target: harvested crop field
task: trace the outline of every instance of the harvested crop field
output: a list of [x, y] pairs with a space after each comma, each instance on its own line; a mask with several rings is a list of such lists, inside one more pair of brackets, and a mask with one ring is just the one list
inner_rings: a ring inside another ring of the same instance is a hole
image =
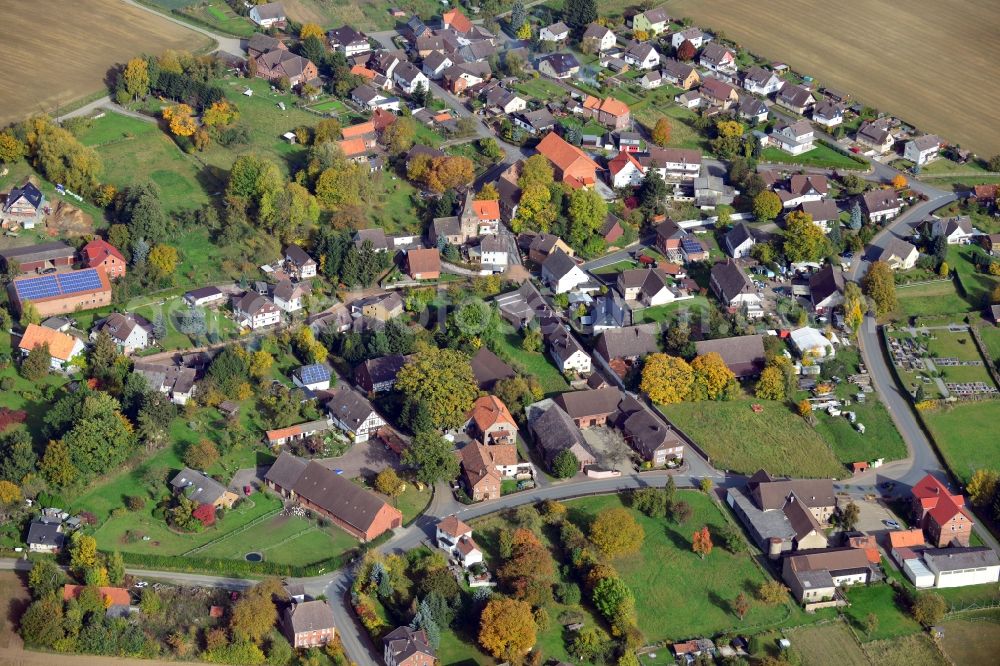
[[[850, 93], [863, 102], [892, 113], [926, 131], [935, 133], [986, 156], [1000, 152], [1000, 128], [988, 122], [1000, 104], [1000, 87], [992, 84], [1000, 75], [1000, 42], [995, 38], [1000, 28], [1000, 16], [995, 3], [967, 0], [944, 3], [921, 0], [905, 3], [882, 0], [846, 0], [835, 5], [817, 0], [764, 0], [752, 4], [738, 0], [677, 0], [666, 5], [671, 16], [690, 16], [698, 26], [719, 30], [760, 56], [786, 62], [799, 72], [816, 77], [819, 82]], [[974, 84], [957, 72], [974, 72]]]
[[64, 105], [102, 90], [105, 75], [111, 67], [141, 53], [159, 53], [167, 49], [200, 50], [211, 43], [208, 38], [147, 11], [116, 0], [90, 0], [86, 3], [55, 0], [16, 0], [7, 5], [4, 29], [7, 64], [0, 73], [0, 87], [7, 92], [0, 107], [0, 125], [17, 121], [34, 112], [51, 112], [59, 105]]

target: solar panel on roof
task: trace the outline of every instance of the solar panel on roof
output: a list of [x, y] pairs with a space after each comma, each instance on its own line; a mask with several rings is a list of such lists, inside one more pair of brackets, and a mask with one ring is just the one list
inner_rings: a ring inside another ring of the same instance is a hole
[[303, 366], [300, 370], [300, 375], [304, 384], [311, 384], [326, 381], [330, 379], [330, 374], [326, 367], [318, 364]]
[[85, 269], [68, 273], [35, 277], [18, 280], [13, 284], [20, 300], [35, 300], [97, 290], [102, 287], [102, 281], [96, 269]]
[[690, 252], [699, 251], [702, 249], [700, 245], [697, 241], [690, 239], [683, 239], [682, 242], [682, 247], [685, 251]]

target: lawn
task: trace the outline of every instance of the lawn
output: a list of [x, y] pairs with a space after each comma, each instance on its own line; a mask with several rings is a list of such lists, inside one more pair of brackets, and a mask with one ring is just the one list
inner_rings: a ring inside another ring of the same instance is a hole
[[423, 513], [429, 504], [433, 496], [433, 490], [430, 486], [425, 486], [418, 488], [416, 483], [412, 482], [407, 482], [405, 491], [394, 501], [394, 506], [401, 511], [404, 525], [410, 523]]
[[212, 189], [222, 189], [224, 183], [210, 175], [204, 174], [192, 157], [185, 154], [154, 122], [142, 120], [107, 111], [103, 117], [93, 120], [90, 128], [81, 133], [80, 142], [95, 148], [103, 162], [102, 179], [115, 185], [120, 189], [143, 182], [151, 182], [157, 186], [165, 209], [169, 212], [197, 207], [210, 201], [202, 181], [208, 175]]
[[958, 292], [952, 280], [941, 280], [927, 283], [912, 285], [899, 285], [896, 290], [900, 313], [907, 317], [918, 317], [969, 312], [972, 308], [968, 303]]
[[[205, 340], [196, 340], [177, 329], [175, 315], [187, 311], [188, 307], [182, 296], [175, 296], [155, 303], [136, 307], [127, 307], [128, 311], [142, 316], [151, 322], [155, 322], [158, 316], [162, 315], [166, 325], [167, 335], [157, 341], [157, 347], [162, 350], [188, 349], [196, 346]], [[238, 334], [236, 323], [221, 310], [217, 309], [204, 309], [206, 316], [207, 334], [210, 339], [217, 340], [234, 339]]]
[[517, 332], [509, 331], [500, 338], [499, 347], [496, 351], [498, 355], [524, 374], [536, 377], [540, 383], [542, 390], [548, 396], [568, 390], [570, 385], [544, 352], [526, 352], [521, 347], [521, 337]]
[[[848, 588], [847, 595], [850, 605], [844, 608], [842, 612], [863, 641], [887, 639], [908, 635], [920, 631], [920, 626], [908, 613], [897, 596], [896, 590], [888, 584], [878, 584], [867, 586], [856, 586]], [[875, 613], [879, 619], [878, 628], [870, 635], [865, 634], [864, 621], [869, 613]]]
[[[0, 371], [0, 378], [12, 377], [15, 384], [8, 390], [0, 391], [0, 406], [15, 410], [24, 410], [28, 415], [26, 426], [31, 433], [37, 437], [43, 424], [42, 420], [49, 410], [51, 401], [45, 398], [45, 392], [61, 386], [70, 380], [62, 375], [51, 373], [38, 382], [29, 381], [21, 376], [16, 365], [12, 362]], [[11, 357], [12, 347], [12, 336], [6, 332], [0, 332], [0, 353]]]
[[192, 4], [179, 10], [180, 15], [189, 17], [216, 29], [220, 32], [239, 37], [250, 37], [257, 29], [248, 18], [237, 15], [224, 0], [209, 0], [208, 2], [190, 3]]
[[817, 142], [812, 150], [800, 155], [791, 155], [775, 147], [769, 147], [762, 150], [760, 158], [762, 161], [841, 169], [855, 169], [860, 170], [864, 168], [862, 164], [824, 144]]
[[1000, 327], [997, 326], [991, 325], [984, 325], [978, 328], [979, 334], [981, 339], [985, 345], [987, 353], [991, 362], [996, 363], [1000, 360]]
[[[691, 402], [659, 406], [662, 412], [711, 456], [713, 465], [717, 468], [750, 475], [762, 467], [772, 474], [819, 478], [842, 477], [846, 472], [821, 434], [807, 424], [805, 420], [793, 413], [783, 402], [765, 401], [745, 397], [733, 401], [719, 402], [713, 401]], [[763, 412], [755, 413], [751, 408], [752, 403], [763, 405]]]
[[[942, 656], [940, 651], [931, 638], [927, 634], [921, 633], [890, 640], [874, 641], [865, 645], [865, 649], [871, 659], [871, 663], [880, 666], [943, 666], [948, 663]], [[984, 661], [978, 662], [969, 662], [955, 661], [956, 664], [988, 663]]]
[[515, 89], [527, 95], [540, 101], [547, 101], [567, 98], [569, 94], [563, 87], [545, 78], [539, 77], [520, 82], [515, 85]]
[[991, 468], [1000, 471], [1000, 439], [996, 435], [996, 423], [1000, 416], [1000, 400], [988, 400], [983, 402], [957, 404], [934, 411], [924, 412], [923, 417], [949, 467], [964, 484], [976, 469]]
[[647, 129], [651, 131], [659, 118], [666, 117], [670, 121], [671, 131], [668, 147], [695, 149], [709, 151], [708, 140], [694, 128], [693, 121], [698, 117], [692, 110], [676, 105], [671, 100], [654, 105], [649, 103], [642, 106], [633, 112], [635, 119]]
[[347, 106], [341, 101], [337, 99], [331, 99], [319, 103], [309, 107], [312, 110], [327, 113], [333, 115], [346, 112], [348, 111]]
[[[265, 561], [296, 566], [303, 566], [326, 560], [334, 555], [357, 547], [358, 541], [346, 532], [334, 526], [320, 527], [314, 521], [299, 517], [278, 515], [259, 524], [247, 531], [216, 542], [191, 554], [198, 557], [242, 560], [249, 549], [263, 553]], [[257, 498], [263, 497], [258, 493]]]
[[[615, 559], [613, 564], [634, 594], [639, 627], [648, 642], [683, 639], [693, 636], [709, 636], [746, 627], [761, 628], [778, 624], [802, 613], [790, 603], [774, 606], [754, 603], [742, 623], [731, 609], [732, 601], [739, 592], [751, 593], [768, 578], [747, 554], [734, 555], [717, 546], [704, 560], [691, 551], [691, 533], [706, 525], [715, 534], [728, 522], [710, 497], [699, 492], [680, 490], [676, 499], [686, 501], [693, 510], [692, 519], [679, 526], [629, 510], [645, 531], [645, 540], [639, 553]], [[612, 495], [583, 499], [567, 503], [571, 520], [585, 526], [603, 509], [622, 507], [622, 497]]]
[[787, 636], [794, 648], [802, 656], [802, 663], [806, 666], [868, 666], [870, 662], [842, 620], [838, 620], [823, 624], [798, 628], [787, 632]]
[[707, 316], [708, 312], [714, 307], [706, 296], [697, 295], [692, 298], [681, 300], [666, 304], [634, 311], [634, 324], [649, 322], [660, 322], [677, 315], [687, 318]]
[[606, 275], [617, 274], [638, 267], [638, 263], [631, 259], [625, 259], [611, 264], [606, 265], [592, 271], [595, 275]]
[[979, 308], [990, 302], [992, 292], [1000, 283], [1000, 278], [983, 273], [978, 272], [972, 260], [976, 255], [984, 253], [983, 249], [978, 246], [968, 245], [952, 245], [948, 247], [947, 261], [949, 265], [957, 274], [966, 294], [966, 298], [973, 308]]
[[1000, 652], [1000, 612], [992, 611], [945, 622], [943, 622], [944, 636], [941, 642], [941, 648], [954, 664], [969, 664], [990, 663]]
[[395, 175], [390, 169], [373, 176], [377, 181], [378, 186], [374, 200], [368, 208], [368, 216], [374, 227], [382, 227], [387, 234], [419, 234], [422, 230], [422, 223], [416, 211], [419, 200], [416, 188], [405, 179]]

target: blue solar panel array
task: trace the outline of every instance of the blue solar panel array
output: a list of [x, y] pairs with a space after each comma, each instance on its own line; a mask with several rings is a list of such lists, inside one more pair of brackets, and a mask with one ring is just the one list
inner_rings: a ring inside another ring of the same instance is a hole
[[35, 277], [15, 281], [15, 289], [20, 300], [35, 300], [67, 295], [96, 290], [102, 288], [102, 282], [97, 269], [86, 269], [67, 273]]
[[331, 376], [329, 371], [324, 365], [317, 364], [300, 367], [300, 375], [301, 379], [304, 384], [310, 384], [327, 381], [329, 380]]
[[700, 244], [696, 241], [692, 239], [682, 239], [682, 247], [685, 252], [699, 252], [703, 249]]

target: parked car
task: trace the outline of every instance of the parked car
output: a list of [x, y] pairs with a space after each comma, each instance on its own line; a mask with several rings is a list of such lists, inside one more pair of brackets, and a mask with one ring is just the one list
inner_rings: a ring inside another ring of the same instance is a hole
[[882, 521], [884, 525], [890, 529], [895, 530], [902, 529], [901, 525], [897, 521], [886, 519]]

